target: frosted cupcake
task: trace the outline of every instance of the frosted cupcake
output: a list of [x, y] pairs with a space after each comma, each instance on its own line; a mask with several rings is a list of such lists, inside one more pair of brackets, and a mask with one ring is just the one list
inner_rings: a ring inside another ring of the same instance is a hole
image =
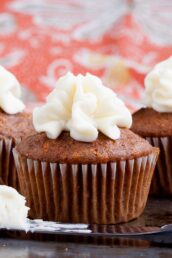
[[141, 214], [145, 206], [154, 169], [159, 151], [158, 149], [151, 146], [148, 142], [131, 132], [128, 128], [131, 126], [132, 120], [131, 114], [124, 104], [116, 95], [113, 91], [103, 86], [101, 80], [91, 74], [74, 76], [73, 74], [69, 73], [58, 80], [55, 88], [47, 98], [46, 104], [41, 107], [35, 109], [33, 113], [33, 123], [37, 133], [24, 139], [16, 147], [14, 151], [15, 160], [22, 193], [26, 198], [31, 209], [29, 214], [33, 218], [41, 218], [47, 220], [52, 220], [66, 222], [76, 222], [106, 224], [111, 224], [128, 221], [137, 217]]
[[22, 137], [28, 135], [32, 132], [34, 132], [34, 129], [32, 125], [31, 114], [23, 112], [25, 106], [20, 99], [21, 93], [20, 85], [15, 76], [6, 70], [0, 65], [0, 183], [12, 186], [18, 189], [18, 181], [12, 152], [12, 148], [16, 145], [16, 143], [20, 141]]
[[151, 193], [157, 195], [163, 196], [164, 195], [168, 196], [172, 196], [172, 134], [172, 57], [156, 65], [153, 69], [147, 76], [145, 79], [145, 101], [146, 107], [139, 110], [133, 116], [133, 122], [132, 129], [134, 132], [147, 139], [152, 145], [160, 148], [160, 154], [155, 171], [152, 183], [151, 189]]

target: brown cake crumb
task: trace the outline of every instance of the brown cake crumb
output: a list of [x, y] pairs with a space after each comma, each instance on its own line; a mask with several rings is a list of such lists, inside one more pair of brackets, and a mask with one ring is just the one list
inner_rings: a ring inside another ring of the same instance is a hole
[[151, 108], [142, 108], [133, 114], [133, 122], [131, 130], [141, 136], [145, 137], [149, 137], [153, 136], [156, 137], [172, 136], [172, 113], [168, 113], [158, 112]]
[[84, 164], [95, 163], [105, 163], [110, 161], [114, 161], [130, 159], [145, 156], [153, 152], [158, 152], [159, 150], [151, 146], [148, 142], [132, 132], [127, 129], [120, 129], [121, 133], [121, 138], [115, 141], [110, 139], [104, 135], [100, 133], [98, 139], [95, 141], [90, 143], [82, 142], [77, 141], [71, 138], [69, 132], [63, 132], [56, 140], [48, 139], [45, 133], [36, 134], [28, 137], [23, 140], [18, 144], [16, 148], [18, 152], [22, 155], [31, 159], [50, 162], [69, 163], [76, 164], [80, 163]]
[[36, 133], [35, 132], [35, 131], [32, 124], [32, 117], [30, 113], [26, 113], [24, 112], [13, 115], [9, 115], [2, 111], [0, 111], [0, 138], [4, 138], [4, 137], [16, 139], [19, 138], [23, 138], [21, 137]]

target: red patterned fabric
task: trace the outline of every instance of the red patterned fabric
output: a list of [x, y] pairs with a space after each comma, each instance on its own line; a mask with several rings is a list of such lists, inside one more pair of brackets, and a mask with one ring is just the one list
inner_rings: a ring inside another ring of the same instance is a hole
[[[65, 24], [66, 20], [60, 21], [53, 23], [53, 19], [57, 18], [61, 15], [63, 10], [58, 10], [62, 1], [58, 1], [10, 0], [1, 0], [0, 5], [0, 64], [4, 66], [16, 75], [18, 79], [24, 87], [24, 96], [27, 101], [43, 101], [50, 90], [54, 87], [56, 79], [68, 71], [76, 73], [85, 73], [88, 71], [99, 76], [103, 79], [105, 85], [115, 90], [127, 103], [132, 110], [139, 108], [139, 101], [143, 93], [143, 81], [145, 75], [155, 63], [170, 56], [172, 52], [172, 47], [163, 47], [150, 42], [143, 30], [132, 15], [128, 13], [105, 29], [101, 27], [95, 29], [88, 24], [82, 24], [74, 23], [70, 26]], [[53, 6], [47, 6], [49, 2], [53, 2], [57, 8], [56, 12], [48, 13], [48, 8]], [[43, 5], [46, 1], [46, 6]]]

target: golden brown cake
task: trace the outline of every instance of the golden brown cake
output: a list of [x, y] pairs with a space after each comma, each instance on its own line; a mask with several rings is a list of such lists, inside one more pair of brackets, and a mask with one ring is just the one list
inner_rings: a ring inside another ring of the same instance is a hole
[[133, 122], [131, 130], [137, 134], [143, 137], [149, 141], [153, 146], [160, 148], [160, 153], [158, 161], [155, 170], [151, 186], [151, 194], [161, 196], [172, 196], [172, 164], [171, 160], [172, 146], [172, 113], [162, 112], [158, 112], [151, 108], [142, 108], [133, 114]]
[[30, 136], [22, 140], [17, 146], [14, 152], [21, 188], [21, 192], [26, 198], [31, 209], [29, 214], [33, 218], [41, 218], [47, 220], [53, 220], [65, 222], [76, 222], [106, 224], [111, 224], [128, 221], [137, 217], [142, 213], [146, 203], [150, 185], [159, 150], [153, 147], [146, 141], [127, 129], [121, 129], [121, 138], [115, 141], [108, 138], [101, 133], [96, 141], [89, 143], [76, 141], [70, 137], [68, 132], [62, 133], [59, 138], [54, 140], [50, 139], [43, 133]]
[[12, 152], [12, 150], [15, 146], [21, 139], [22, 138], [31, 134], [35, 132], [33, 127], [31, 118], [31, 114], [27, 113], [24, 112], [13, 115], [9, 115], [2, 111], [0, 111], [0, 177], [1, 181], [0, 182], [1, 184], [5, 184], [13, 187], [19, 190], [18, 180]]
[[20, 141], [22, 137], [29, 135], [34, 132], [34, 129], [31, 120], [31, 115], [24, 112], [25, 106], [21, 99], [21, 89], [20, 84], [15, 76], [4, 68], [5, 67], [0, 66], [0, 184], [6, 184], [10, 186], [15, 187], [18, 191], [19, 189], [18, 181], [12, 153], [12, 148], [15, 147], [16, 143]]
[[27, 199], [31, 217], [64, 222], [107, 224], [111, 224], [125, 222], [138, 217], [142, 212], [146, 203], [150, 185], [159, 150], [153, 147], [146, 141], [129, 130], [132, 122], [132, 117], [130, 112], [125, 105], [117, 96], [114, 92], [103, 85], [99, 78], [90, 74], [76, 76], [70, 73], [58, 80], [55, 88], [47, 97], [47, 102], [43, 105], [34, 109], [33, 114], [33, 124], [37, 133], [22, 140], [16, 147], [14, 151], [15, 160], [22, 193]]

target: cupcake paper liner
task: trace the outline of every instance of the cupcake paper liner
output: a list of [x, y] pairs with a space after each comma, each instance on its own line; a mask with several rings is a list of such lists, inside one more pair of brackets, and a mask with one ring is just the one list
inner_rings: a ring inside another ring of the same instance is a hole
[[19, 185], [18, 178], [15, 166], [14, 159], [12, 151], [16, 143], [15, 143], [14, 139], [10, 138], [0, 138], [0, 184], [4, 184], [10, 186], [11, 186], [19, 190]]
[[50, 220], [64, 222], [85, 223], [112, 224], [128, 221], [137, 217], [141, 214], [145, 206], [157, 157], [157, 153], [153, 153], [148, 156], [146, 156], [130, 160], [116, 162], [112, 162], [104, 164], [68, 164], [50, 163], [32, 160], [22, 156], [14, 148], [13, 152], [22, 194], [27, 198], [27, 204], [30, 208], [30, 217], [36, 219], [40, 218], [46, 220]]
[[160, 149], [160, 154], [155, 168], [155, 172], [152, 181], [150, 193], [153, 195], [166, 196], [172, 196], [172, 164], [171, 160], [172, 154], [172, 137], [146, 137], [146, 141], [147, 139], [153, 146], [161, 148]]

